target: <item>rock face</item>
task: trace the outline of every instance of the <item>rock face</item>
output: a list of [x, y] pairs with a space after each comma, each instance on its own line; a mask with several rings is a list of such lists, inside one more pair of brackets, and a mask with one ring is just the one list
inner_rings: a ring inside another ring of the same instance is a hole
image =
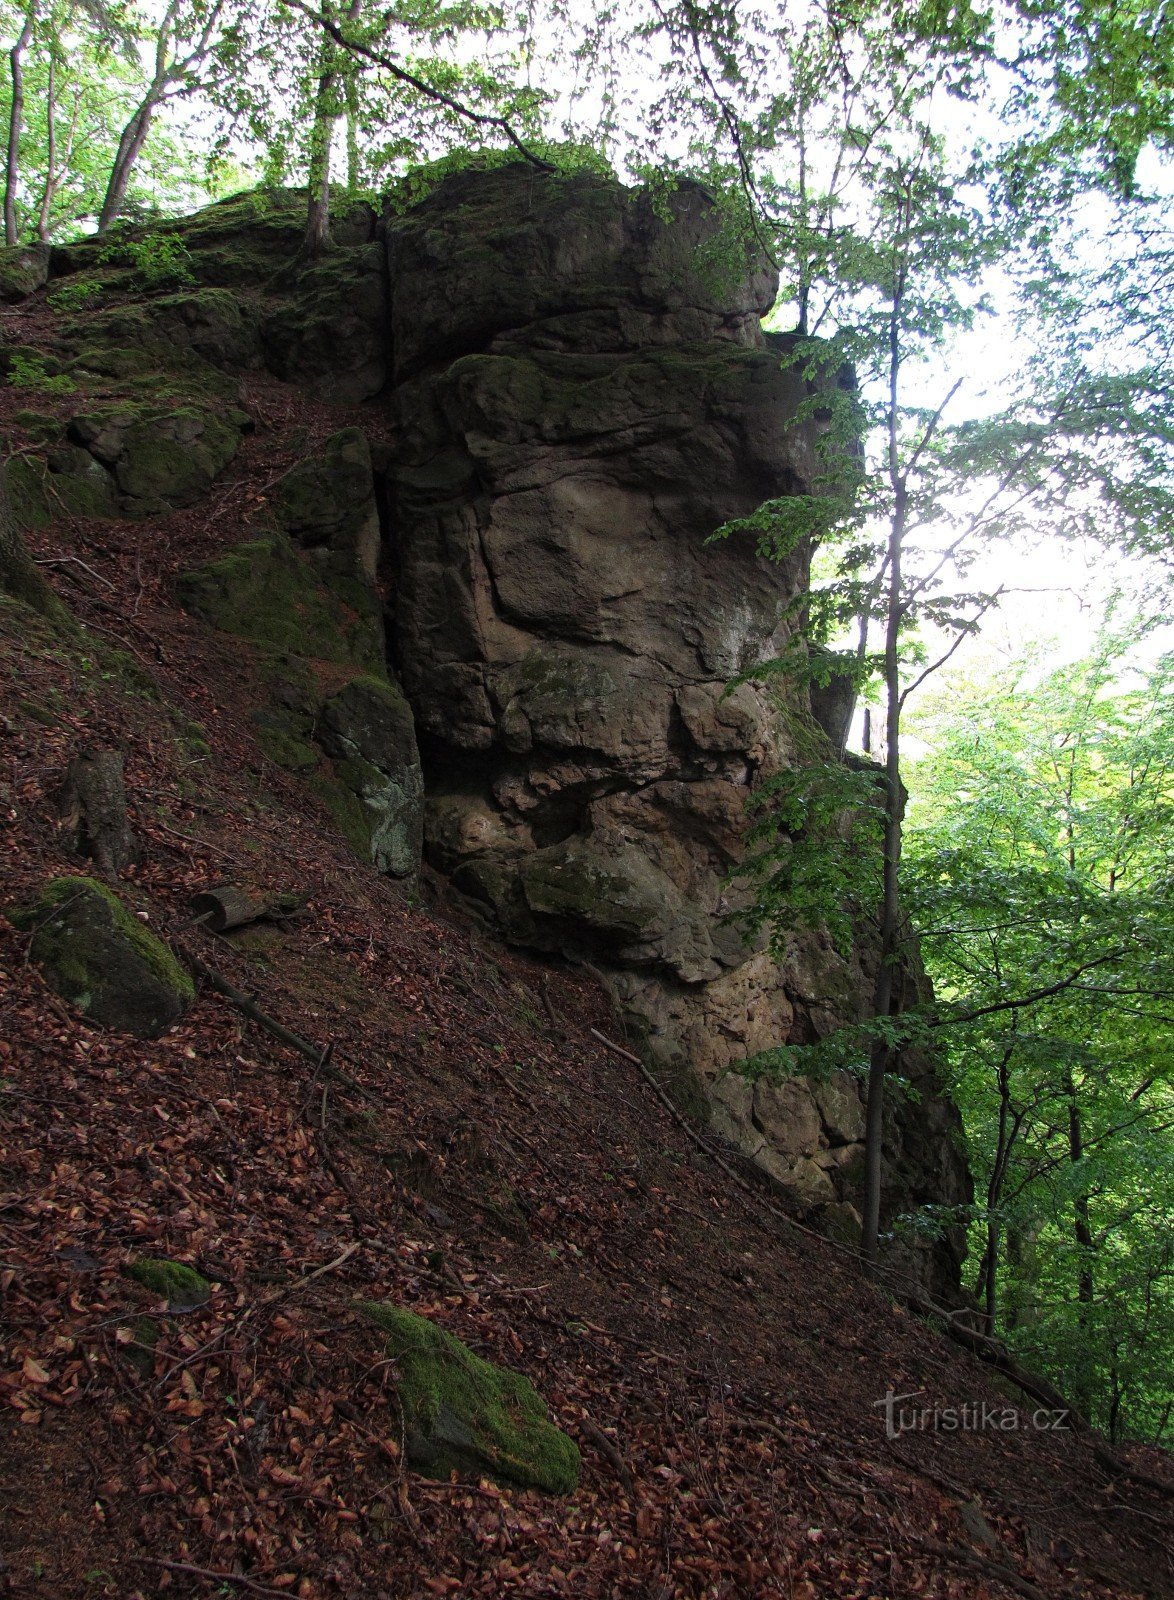
[[[806, 688], [726, 690], [730, 679], [779, 652], [791, 627], [787, 605], [807, 586], [806, 556], [772, 565], [745, 538], [707, 543], [716, 528], [770, 498], [805, 492], [816, 473], [818, 421], [798, 419], [809, 385], [781, 360], [788, 341], [763, 334], [758, 319], [774, 298], [774, 276], [725, 244], [716, 210], [702, 189], [683, 185], [662, 204], [598, 178], [545, 175], [518, 168], [456, 176], [388, 228], [394, 392], [395, 656], [420, 737], [427, 791], [426, 851], [514, 941], [602, 968], [654, 1063], [703, 1087], [719, 1129], [808, 1208], [828, 1207], [841, 1222], [859, 1187], [863, 1114], [857, 1080], [843, 1073], [827, 1084], [750, 1082], [736, 1070], [749, 1054], [785, 1042], [809, 1042], [866, 1013], [873, 975], [867, 946], [844, 958], [817, 934], [795, 934], [782, 965], [744, 943], [728, 919], [739, 901], [727, 878], [743, 850], [745, 800], [767, 775], [797, 761], [797, 737], [818, 739]], [[967, 1185], [952, 1111], [936, 1100], [892, 1115], [889, 1141], [894, 1200], [960, 1201]]]

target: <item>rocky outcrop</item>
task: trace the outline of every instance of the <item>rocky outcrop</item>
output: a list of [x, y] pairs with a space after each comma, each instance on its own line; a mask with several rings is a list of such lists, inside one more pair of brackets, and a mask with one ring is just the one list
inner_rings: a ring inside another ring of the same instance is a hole
[[[53, 249], [50, 265], [62, 324], [43, 368], [51, 381], [101, 383], [102, 401], [35, 421], [46, 449], [14, 487], [29, 508], [65, 503], [83, 514], [149, 514], [192, 501], [225, 468], [248, 426], [240, 376], [257, 367], [347, 405], [367, 401], [372, 428], [346, 427], [274, 485], [235, 547], [180, 579], [181, 603], [246, 642], [269, 697], [253, 717], [261, 752], [311, 786], [361, 854], [395, 876], [412, 877], [423, 851], [482, 915], [514, 942], [603, 972], [648, 1061], [755, 1165], [831, 1228], [851, 1231], [860, 1187], [863, 1117], [859, 1079], [843, 1071], [825, 1083], [751, 1080], [746, 1060], [781, 1044], [808, 1044], [868, 1014], [877, 954], [864, 929], [851, 950], [797, 928], [778, 958], [740, 933], [747, 800], [775, 773], [844, 748], [854, 693], [830, 659], [811, 661], [810, 680], [740, 681], [790, 641], [809, 577], [805, 550], [778, 564], [759, 558], [752, 536], [710, 537], [767, 501], [809, 492], [820, 469], [821, 393], [788, 358], [795, 341], [761, 329], [776, 277], [723, 226], [718, 208], [699, 185], [635, 191], [594, 175], [567, 176], [520, 166], [451, 175], [420, 203], [381, 222], [362, 204], [333, 220], [337, 248], [317, 264], [298, 260], [302, 215], [296, 195], [236, 196], [183, 223], [175, 256], [187, 283], [141, 292], [147, 238]], [[931, 1064], [912, 1055], [900, 1067], [914, 1092], [889, 1108], [886, 1193], [893, 1211], [969, 1198], [955, 1114], [937, 1093]]]
[[[772, 564], [745, 537], [710, 543], [714, 530], [772, 498], [807, 492], [816, 476], [818, 433], [808, 382], [784, 360], [789, 341], [764, 335], [758, 319], [774, 298], [774, 277], [727, 236], [704, 190], [687, 184], [660, 199], [593, 177], [564, 177], [515, 168], [452, 178], [387, 230], [394, 364], [395, 655], [421, 738], [427, 790], [426, 847], [433, 862], [514, 941], [601, 968], [653, 1064], [704, 1089], [717, 1128], [801, 1203], [843, 1226], [859, 1190], [864, 1115], [858, 1079], [842, 1072], [826, 1083], [750, 1081], [738, 1071], [750, 1055], [785, 1042], [808, 1043], [867, 1013], [875, 959], [866, 941], [846, 956], [821, 935], [796, 931], [781, 963], [741, 938], [736, 922], [747, 797], [819, 737], [806, 686], [727, 685], [784, 647], [808, 576], [805, 552]], [[926, 1105], [894, 1109], [888, 1132], [893, 1201], [963, 1199], [965, 1169], [951, 1142], [957, 1120], [934, 1096], [929, 1066], [915, 1063], [938, 1123], [925, 1139]], [[821, 706], [836, 743], [843, 738], [843, 705]]]

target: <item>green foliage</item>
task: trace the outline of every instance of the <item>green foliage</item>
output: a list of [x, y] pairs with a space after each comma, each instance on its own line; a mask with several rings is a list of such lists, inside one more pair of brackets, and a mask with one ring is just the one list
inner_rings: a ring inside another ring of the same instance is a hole
[[967, 683], [928, 714], [920, 727], [936, 751], [913, 775], [915, 802], [907, 840], [908, 886], [940, 1004], [939, 1028], [985, 1201], [973, 1227], [978, 1283], [994, 1324], [1114, 1435], [1154, 1437], [1168, 1430], [1167, 1379], [1174, 1357], [1174, 1162], [1174, 1025], [1170, 1020], [1174, 795], [1174, 726], [1171, 661], [1143, 676], [1128, 667], [1123, 642], [1109, 638], [1094, 657], [1037, 679], [1029, 665], [996, 685]]
[[772, 953], [782, 958], [790, 935], [798, 928], [826, 929], [841, 952], [847, 953], [877, 894], [883, 798], [875, 770], [830, 759], [773, 774], [755, 792], [749, 804], [752, 817], [747, 853], [736, 876], [753, 884], [754, 900], [743, 918], [752, 934], [767, 929]]
[[50, 373], [44, 358], [18, 349], [8, 356], [8, 382], [10, 386], [52, 395], [60, 395], [74, 392], [76, 388], [74, 380], [66, 373]]
[[115, 239], [97, 257], [99, 265], [113, 263], [130, 267], [137, 287], [149, 292], [182, 287], [197, 282], [192, 269], [192, 255], [180, 234], [173, 232], [151, 232], [140, 238]]
[[47, 295], [47, 302], [52, 310], [62, 315], [69, 315], [95, 305], [103, 296], [102, 284], [93, 278], [74, 278], [56, 284]]
[[[402, 213], [422, 200], [452, 174], [469, 171], [493, 171], [517, 163], [521, 157], [516, 149], [480, 145], [455, 147], [439, 158], [414, 164], [392, 182], [388, 190], [388, 200], [394, 212]], [[528, 143], [527, 148], [556, 171], [565, 175], [586, 173], [615, 178], [615, 173], [610, 162], [591, 145], [578, 142], [554, 141], [537, 138]]]

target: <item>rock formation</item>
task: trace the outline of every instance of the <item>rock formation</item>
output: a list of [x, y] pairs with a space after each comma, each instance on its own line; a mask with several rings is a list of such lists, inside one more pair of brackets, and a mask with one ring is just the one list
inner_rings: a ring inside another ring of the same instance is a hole
[[[246, 642], [271, 700], [255, 713], [260, 749], [315, 788], [357, 849], [385, 871], [411, 877], [424, 853], [482, 915], [514, 943], [598, 968], [612, 988], [634, 1038], [652, 1065], [752, 1162], [831, 1229], [853, 1231], [862, 1160], [863, 1109], [858, 1079], [752, 1081], [739, 1070], [759, 1050], [815, 1040], [868, 1012], [877, 957], [865, 930], [846, 956], [819, 934], [796, 929], [781, 963], [743, 938], [737, 921], [748, 797], [819, 743], [830, 759], [842, 748], [851, 706], [836, 681], [815, 697], [799, 682], [729, 683], [785, 646], [809, 577], [804, 550], [778, 565], [758, 557], [752, 538], [709, 536], [769, 499], [807, 492], [818, 469], [819, 396], [786, 357], [792, 341], [761, 330], [776, 276], [723, 235], [718, 209], [700, 186], [655, 193], [518, 166], [453, 175], [405, 213], [383, 219], [360, 206], [338, 224], [338, 249], [314, 267], [294, 266], [301, 217], [294, 196], [223, 201], [182, 226], [192, 285], [126, 306], [112, 301], [89, 244], [52, 252], [58, 294], [99, 309], [63, 322], [52, 361], [65, 376], [99, 373], [110, 398], [45, 431], [48, 450], [15, 486], [31, 516], [49, 497], [86, 514], [146, 515], [191, 501], [226, 464], [249, 426], [239, 374], [261, 366], [326, 398], [365, 405], [369, 428], [346, 427], [280, 482], [244, 540], [180, 582], [181, 603]], [[886, 1136], [890, 1211], [969, 1198], [956, 1113], [937, 1093], [930, 1065], [914, 1056], [901, 1064], [917, 1095], [892, 1104]], [[937, 1264], [950, 1277], [950, 1242]]]
[[[862, 1159], [863, 1111], [857, 1079], [752, 1083], [737, 1070], [750, 1054], [784, 1042], [807, 1043], [866, 1013], [874, 981], [867, 939], [846, 959], [818, 934], [796, 931], [782, 965], [741, 939], [730, 875], [743, 850], [746, 799], [766, 775], [799, 761], [797, 733], [810, 745], [813, 727], [806, 687], [726, 689], [732, 678], [780, 652], [808, 577], [805, 553], [771, 564], [743, 537], [707, 543], [714, 530], [771, 498], [808, 491], [818, 466], [807, 382], [782, 360], [789, 341], [762, 333], [776, 278], [753, 260], [731, 274], [717, 211], [703, 189], [682, 185], [662, 203], [595, 177], [549, 177], [518, 168], [454, 177], [388, 229], [394, 424], [395, 657], [420, 735], [426, 786], [426, 848], [433, 862], [514, 941], [601, 968], [651, 1060], [684, 1091], [702, 1087], [716, 1127], [807, 1207], [823, 1209], [828, 1224], [851, 1228]], [[926, 1095], [891, 1116], [889, 1192], [902, 1204], [964, 1199], [966, 1182], [953, 1111], [935, 1096], [925, 1063], [906, 1063]]]

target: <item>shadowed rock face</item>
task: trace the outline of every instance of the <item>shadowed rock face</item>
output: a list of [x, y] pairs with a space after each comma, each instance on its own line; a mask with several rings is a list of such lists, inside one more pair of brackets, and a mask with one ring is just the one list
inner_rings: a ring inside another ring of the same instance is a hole
[[[797, 759], [791, 729], [812, 727], [806, 689], [725, 691], [729, 678], [778, 653], [789, 629], [788, 604], [807, 586], [806, 554], [769, 564], [742, 538], [707, 544], [714, 529], [771, 498], [805, 491], [816, 469], [816, 422], [796, 420], [808, 390], [758, 324], [774, 295], [774, 277], [755, 262], [721, 276], [718, 217], [704, 191], [687, 185], [667, 198], [672, 217], [661, 218], [647, 197], [594, 177], [564, 178], [518, 167], [452, 178], [388, 230], [395, 385], [396, 656], [424, 752], [427, 793], [426, 851], [514, 941], [600, 966], [656, 1062], [704, 1087], [718, 1128], [801, 1201], [845, 1225], [859, 1186], [863, 1117], [857, 1085], [846, 1074], [822, 1086], [753, 1084], [729, 1071], [756, 1049], [813, 1039], [866, 1012], [873, 981], [866, 947], [845, 960], [815, 934], [797, 934], [782, 965], [744, 944], [726, 919], [738, 900], [726, 877], [743, 850], [745, 800], [766, 775]], [[889, 1136], [894, 1200], [959, 1201], [967, 1188], [953, 1111], [936, 1099], [893, 1117]]]

